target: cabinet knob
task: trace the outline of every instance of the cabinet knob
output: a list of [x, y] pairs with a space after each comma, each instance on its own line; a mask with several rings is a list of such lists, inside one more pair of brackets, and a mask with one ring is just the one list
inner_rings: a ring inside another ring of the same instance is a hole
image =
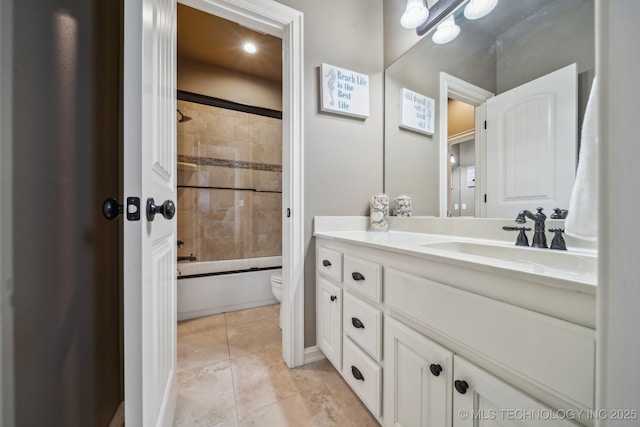
[[352, 275], [353, 280], [357, 281], [361, 281], [365, 280], [365, 278], [361, 273], [357, 272], [353, 272]]
[[363, 323], [357, 318], [356, 317], [352, 317], [352, 324], [355, 328], [359, 328], [364, 329], [365, 327]]
[[330, 299], [332, 302], [336, 300], [337, 298], [337, 296], [333, 295], [332, 296], [331, 294]]
[[364, 381], [364, 377], [358, 368], [354, 366], [351, 366], [351, 369], [353, 377], [357, 380], [359, 380]]
[[430, 366], [430, 370], [433, 375], [435, 376], [439, 376], [442, 371], [442, 369], [441, 365], [437, 364], [431, 364]]
[[325, 259], [325, 260], [322, 261], [322, 265], [326, 267], [330, 266], [332, 265], [330, 261]]
[[461, 394], [465, 394], [468, 388], [468, 384], [466, 381], [462, 380], [455, 380], [454, 385], [456, 390]]

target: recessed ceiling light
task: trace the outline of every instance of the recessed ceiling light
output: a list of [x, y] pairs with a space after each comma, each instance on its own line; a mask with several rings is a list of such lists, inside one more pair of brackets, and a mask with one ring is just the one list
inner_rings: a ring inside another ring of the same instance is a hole
[[243, 49], [247, 52], [253, 54], [257, 52], [257, 48], [256, 45], [250, 42], [246, 42], [243, 46]]

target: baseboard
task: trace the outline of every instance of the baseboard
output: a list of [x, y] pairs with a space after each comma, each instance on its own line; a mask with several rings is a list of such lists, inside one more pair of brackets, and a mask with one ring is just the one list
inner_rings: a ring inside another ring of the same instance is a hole
[[310, 347], [306, 347], [304, 350], [304, 364], [307, 364], [322, 360], [326, 358], [325, 356], [319, 348], [318, 346], [314, 346]]
[[112, 419], [109, 425], [109, 427], [123, 427], [125, 422], [124, 411], [124, 402], [121, 402]]

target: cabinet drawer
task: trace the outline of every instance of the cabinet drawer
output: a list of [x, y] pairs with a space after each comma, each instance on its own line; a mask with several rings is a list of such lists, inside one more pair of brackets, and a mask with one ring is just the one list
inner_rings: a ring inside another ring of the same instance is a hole
[[382, 280], [382, 269], [381, 265], [345, 254], [344, 257], [344, 274], [343, 283], [347, 284], [353, 291], [366, 296], [377, 302], [381, 302], [382, 290], [381, 282]]
[[382, 368], [361, 350], [346, 336], [343, 343], [343, 376], [347, 382], [369, 409], [375, 417], [379, 418], [381, 414]]
[[392, 269], [385, 269], [385, 300], [388, 306], [406, 315], [413, 320], [473, 349], [520, 376], [582, 408], [594, 408], [595, 331], [587, 328], [465, 291]]
[[342, 253], [322, 247], [318, 247], [317, 252], [317, 271], [326, 277], [331, 279], [337, 282], [341, 282], [342, 278]]
[[381, 359], [382, 315], [381, 311], [362, 301], [363, 300], [345, 291], [343, 305], [343, 318], [344, 332], [365, 350], [371, 356], [379, 362]]

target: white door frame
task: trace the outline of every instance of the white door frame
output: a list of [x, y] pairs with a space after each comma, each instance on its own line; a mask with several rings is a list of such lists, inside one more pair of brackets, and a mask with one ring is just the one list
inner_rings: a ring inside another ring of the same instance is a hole
[[[178, 2], [205, 12], [240, 24], [250, 29], [266, 33], [282, 39], [283, 55], [283, 169], [282, 204], [283, 209], [282, 244], [283, 275], [284, 283], [281, 308], [284, 312], [282, 326], [283, 338], [282, 345], [284, 362], [291, 368], [304, 364], [304, 204], [303, 191], [304, 187], [303, 116], [303, 13], [271, 0], [178, 0]], [[287, 219], [286, 214], [289, 208], [292, 215]]]
[[[448, 98], [456, 99], [476, 107], [480, 106], [495, 94], [444, 72], [440, 72], [439, 97], [439, 127], [438, 131], [440, 148], [439, 163], [440, 178], [439, 183], [439, 216], [446, 217], [448, 208], [448, 170], [447, 166], [448, 162]], [[485, 180], [481, 178], [484, 172], [484, 132], [479, 131], [484, 120], [481, 116], [485, 110], [476, 111], [475, 119], [476, 161], [476, 185], [475, 196], [476, 215], [483, 204], [478, 200], [484, 192]]]

